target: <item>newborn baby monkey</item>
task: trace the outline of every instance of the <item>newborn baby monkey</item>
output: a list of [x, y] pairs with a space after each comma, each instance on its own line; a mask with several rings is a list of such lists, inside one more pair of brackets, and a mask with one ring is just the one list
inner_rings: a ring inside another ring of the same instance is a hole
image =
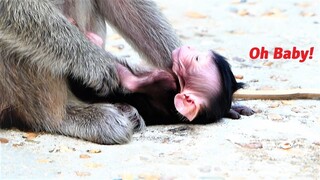
[[[226, 59], [213, 51], [201, 52], [189, 46], [183, 46], [172, 51], [173, 66], [172, 67], [172, 74], [157, 70], [152, 73], [141, 75], [135, 75], [128, 70], [122, 69], [119, 72], [122, 85], [128, 89], [135, 93], [144, 93], [152, 101], [141, 107], [141, 98], [137, 104], [133, 102], [135, 98], [131, 98], [128, 102], [137, 108], [145, 120], [147, 124], [170, 123], [166, 118], [174, 119], [177, 124], [180, 119], [185, 119], [191, 123], [207, 123], [214, 122], [224, 117], [239, 118], [240, 114], [249, 115], [253, 114], [252, 110], [243, 106], [231, 107], [233, 93], [238, 89], [243, 87], [243, 83], [237, 83]], [[152, 106], [156, 109], [158, 113], [145, 113], [145, 109], [151, 110], [147, 106]], [[173, 83], [177, 78], [177, 87]]]

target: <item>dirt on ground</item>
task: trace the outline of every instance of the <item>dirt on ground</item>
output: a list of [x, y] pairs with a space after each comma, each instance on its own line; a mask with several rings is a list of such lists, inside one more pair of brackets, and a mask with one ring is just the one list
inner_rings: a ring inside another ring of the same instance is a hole
[[[181, 125], [151, 126], [144, 131], [135, 134], [131, 143], [124, 145], [101, 145], [59, 135], [44, 133], [32, 133], [15, 130], [0, 130], [0, 179], [60, 179], [75, 178], [100, 179], [288, 179], [319, 179], [320, 172], [320, 101], [316, 99], [296, 100], [239, 100], [234, 103], [251, 107], [257, 112], [248, 118], [244, 116], [239, 120], [224, 119], [218, 123], [206, 125]], [[292, 0], [283, 1], [239, 0], [222, 1], [216, 0], [156, 0], [162, 11], [168, 18], [184, 43], [204, 50], [211, 49], [227, 57], [238, 80], [247, 83], [248, 90], [273, 90], [302, 89], [313, 89], [320, 91], [320, 57], [319, 53], [320, 21], [320, 0], [310, 0], [306, 1]], [[106, 49], [116, 54], [135, 60], [140, 58], [116, 32], [109, 30]], [[256, 47], [260, 50], [263, 46], [268, 52], [268, 59], [254, 59], [249, 56], [251, 50]], [[313, 54], [308, 54], [304, 60], [294, 57], [294, 46], [298, 50], [309, 50], [313, 47]], [[286, 59], [276, 59], [275, 55], [280, 48], [287, 51]]]

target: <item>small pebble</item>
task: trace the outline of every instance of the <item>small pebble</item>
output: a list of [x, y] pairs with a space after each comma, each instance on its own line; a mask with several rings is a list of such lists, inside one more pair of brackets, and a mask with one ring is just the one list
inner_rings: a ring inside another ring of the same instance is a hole
[[101, 153], [101, 150], [99, 149], [90, 149], [92, 150], [87, 150], [88, 153]]
[[283, 120], [282, 116], [278, 114], [269, 114], [268, 117], [268, 119], [275, 121], [279, 121]]

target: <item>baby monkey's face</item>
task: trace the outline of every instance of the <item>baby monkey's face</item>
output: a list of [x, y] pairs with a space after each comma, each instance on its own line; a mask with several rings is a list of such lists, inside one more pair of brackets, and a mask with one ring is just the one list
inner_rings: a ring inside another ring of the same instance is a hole
[[195, 49], [189, 46], [183, 46], [176, 49], [172, 52], [173, 64], [172, 70], [178, 77], [179, 82], [180, 86], [180, 92], [175, 96], [174, 101], [175, 106], [178, 112], [188, 119], [190, 122], [194, 119], [202, 108], [207, 107], [209, 98], [213, 96], [217, 95], [221, 88], [221, 79], [217, 68], [213, 60], [213, 55], [211, 51], [202, 52]]

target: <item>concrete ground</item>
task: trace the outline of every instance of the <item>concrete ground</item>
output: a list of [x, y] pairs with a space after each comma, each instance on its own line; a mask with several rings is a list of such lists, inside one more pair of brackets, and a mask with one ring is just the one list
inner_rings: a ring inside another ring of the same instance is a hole
[[[189, 126], [185, 125], [152, 126], [140, 133], [136, 133], [131, 143], [124, 145], [115, 145], [111, 146], [101, 145], [63, 136], [43, 133], [38, 134], [22, 132], [17, 130], [0, 130], [0, 179], [63, 179], [72, 178], [103, 179], [260, 179], [320, 179], [320, 100], [314, 100], [253, 100], [243, 101], [239, 100], [237, 103], [252, 107], [257, 113], [249, 117], [243, 117], [239, 120], [224, 119], [217, 124]], [[212, 49], [220, 53], [228, 58], [234, 72], [243, 82], [248, 83], [248, 89], [254, 90], [258, 89], [269, 90], [304, 88], [320, 89], [319, 79], [320, 71], [319, 39], [320, 35], [320, 0], [301, 1], [297, 0], [278, 1], [274, 0], [265, 1], [257, 0], [252, 1], [186, 0], [157, 0], [157, 2], [174, 27], [185, 44], [189, 44], [202, 49]], [[301, 63], [296, 59], [273, 59], [274, 47], [280, 47], [291, 50], [294, 46], [300, 50], [307, 50], [314, 46], [313, 55]], [[107, 49], [119, 55], [134, 59], [139, 59], [137, 55], [115, 32], [109, 32]], [[248, 56], [251, 48], [263, 46], [270, 52], [268, 60], [253, 60]]]

